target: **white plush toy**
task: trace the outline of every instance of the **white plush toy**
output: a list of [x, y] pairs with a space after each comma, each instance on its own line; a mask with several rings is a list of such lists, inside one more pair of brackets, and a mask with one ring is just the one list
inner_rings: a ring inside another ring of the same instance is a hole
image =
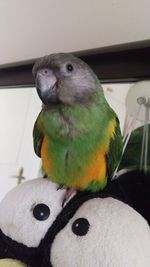
[[50, 249], [50, 254], [51, 266], [56, 267], [124, 267], [150, 267], [150, 232], [148, 224], [142, 216], [126, 204], [120, 201], [110, 197], [106, 198], [93, 198], [83, 202], [63, 229], [56, 234]]
[[[36, 266], [40, 266], [40, 258], [42, 255], [40, 244], [48, 230], [51, 226], [60, 212], [62, 208], [62, 202], [65, 194], [65, 190], [57, 190], [57, 185], [47, 180], [48, 179], [38, 178], [39, 179], [30, 180], [18, 186], [9, 192], [4, 199], [0, 202], [0, 258], [15, 258], [24, 262], [28, 264], [33, 264], [34, 260]], [[0, 262], [0, 267], [1, 267], [1, 260]]]
[[64, 198], [65, 190], [58, 190], [56, 185], [45, 179], [40, 179], [31, 180], [18, 186], [8, 193], [0, 204], [0, 267], [98, 267], [150, 267], [150, 231], [148, 223], [140, 213], [125, 203], [123, 198], [118, 197], [118, 191], [121, 185], [125, 188], [124, 184], [113, 182], [107, 189], [99, 193], [78, 192], [68, 203], [62, 210], [62, 201]]

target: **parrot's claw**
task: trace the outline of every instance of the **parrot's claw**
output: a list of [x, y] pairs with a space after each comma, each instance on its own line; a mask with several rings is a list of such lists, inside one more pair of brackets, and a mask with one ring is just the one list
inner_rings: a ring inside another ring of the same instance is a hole
[[59, 185], [57, 188], [57, 191], [61, 189], [65, 189], [63, 185]]
[[64, 207], [72, 197], [76, 194], [76, 190], [74, 189], [67, 188], [66, 191], [64, 198], [62, 202], [62, 208], [64, 208]]

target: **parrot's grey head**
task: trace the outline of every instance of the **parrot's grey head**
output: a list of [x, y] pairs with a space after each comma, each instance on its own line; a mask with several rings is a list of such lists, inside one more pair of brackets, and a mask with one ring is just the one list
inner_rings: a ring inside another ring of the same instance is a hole
[[39, 96], [42, 101], [45, 105], [58, 104], [60, 103], [65, 105], [71, 105], [75, 103], [84, 103], [91, 98], [93, 94], [97, 93], [100, 88], [98, 79], [94, 73], [87, 64], [80, 59], [76, 57], [71, 54], [63, 53], [56, 53], [58, 54], [53, 54], [44, 57], [37, 60], [33, 68], [33, 74], [35, 79], [36, 87]]

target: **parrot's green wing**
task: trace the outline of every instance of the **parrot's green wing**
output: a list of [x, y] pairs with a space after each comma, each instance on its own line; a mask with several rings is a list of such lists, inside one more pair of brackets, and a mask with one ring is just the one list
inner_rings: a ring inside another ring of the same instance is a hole
[[41, 157], [41, 148], [44, 136], [42, 132], [42, 127], [41, 120], [40, 115], [41, 117], [41, 113], [40, 113], [35, 123], [33, 131], [33, 140], [34, 150], [37, 156]]
[[114, 172], [121, 160], [122, 151], [123, 145], [122, 141], [122, 137], [120, 129], [119, 122], [118, 118], [116, 116], [116, 122], [115, 133], [114, 138], [111, 138], [110, 143], [109, 152], [107, 156], [108, 168], [108, 174], [111, 179], [113, 177], [111, 176], [115, 173]]
[[[127, 146], [123, 156], [122, 159], [121, 163], [119, 167], [119, 169], [123, 169], [127, 168], [134, 169], [139, 169], [140, 165], [141, 154], [142, 148], [143, 130], [144, 127], [143, 126], [134, 130], [131, 135]], [[148, 156], [147, 160], [148, 168], [150, 168], [150, 145], [148, 145]], [[150, 125], [149, 123], [148, 138], [150, 141]]]

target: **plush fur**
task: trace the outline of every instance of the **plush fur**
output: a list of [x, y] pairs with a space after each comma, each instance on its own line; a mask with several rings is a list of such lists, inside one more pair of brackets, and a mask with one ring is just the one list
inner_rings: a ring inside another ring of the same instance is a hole
[[[149, 267], [150, 265], [150, 254], [149, 254], [150, 238], [149, 226], [142, 216], [129, 206], [120, 201], [113, 198], [101, 198], [95, 197], [83, 202], [68, 222], [56, 235], [51, 245], [50, 252], [51, 266], [56, 267], [70, 267], [68, 266], [76, 267], [83, 266], [90, 267], [100, 267], [98, 266], [107, 267]], [[83, 236], [79, 236], [73, 233], [72, 229], [73, 223], [79, 218], [86, 218], [90, 225], [87, 234]], [[62, 218], [66, 219], [67, 215], [62, 214]], [[47, 252], [49, 256], [49, 250]]]
[[[8, 193], [2, 201], [0, 205], [0, 228], [5, 235], [8, 236], [14, 240], [27, 246], [28, 247], [37, 247], [45, 235], [52, 223], [56, 218], [62, 208], [62, 203], [65, 192], [65, 190], [61, 190], [57, 191], [57, 187], [56, 184], [50, 182], [46, 179], [40, 178], [21, 184]], [[43, 203], [49, 207], [50, 211], [50, 215], [47, 220], [39, 221], [33, 216], [33, 212], [35, 205]]]
[[[65, 190], [57, 190], [57, 185], [47, 180], [42, 178], [32, 180], [28, 181], [18, 186], [9, 192], [0, 204], [0, 259], [7, 258], [16, 259], [21, 261], [31, 267], [41, 267], [41, 262], [43, 259], [43, 246], [40, 244], [48, 230], [51, 226], [60, 212], [62, 208], [62, 201], [64, 197]], [[33, 214], [34, 207], [41, 203], [45, 204], [49, 208], [50, 212], [49, 217], [45, 220], [40, 221], [35, 218]]]
[[27, 266], [20, 262], [15, 260], [9, 259], [2, 259], [4, 260], [0, 260], [0, 267], [27, 267]]
[[[72, 267], [150, 267], [150, 255], [149, 250], [150, 244], [149, 217], [149, 207], [150, 203], [149, 192], [149, 174], [146, 175], [140, 172], [131, 172], [122, 175], [116, 180], [110, 182], [106, 189], [99, 193], [79, 192], [69, 201], [63, 209], [61, 205], [65, 192], [64, 190], [58, 190], [56, 185], [45, 179], [37, 179], [26, 182], [12, 190], [4, 199], [0, 204], [0, 267]], [[35, 206], [42, 203], [50, 208], [50, 213], [46, 220], [40, 221], [34, 217], [33, 212]]]
[[118, 177], [118, 179], [114, 180], [106, 189], [106, 191], [118, 197], [123, 201], [127, 203], [143, 216], [147, 221], [150, 226], [150, 208], [149, 210], [150, 204], [150, 172], [147, 172], [146, 174], [142, 171], [135, 170], [133, 171], [129, 171], [125, 173]]

